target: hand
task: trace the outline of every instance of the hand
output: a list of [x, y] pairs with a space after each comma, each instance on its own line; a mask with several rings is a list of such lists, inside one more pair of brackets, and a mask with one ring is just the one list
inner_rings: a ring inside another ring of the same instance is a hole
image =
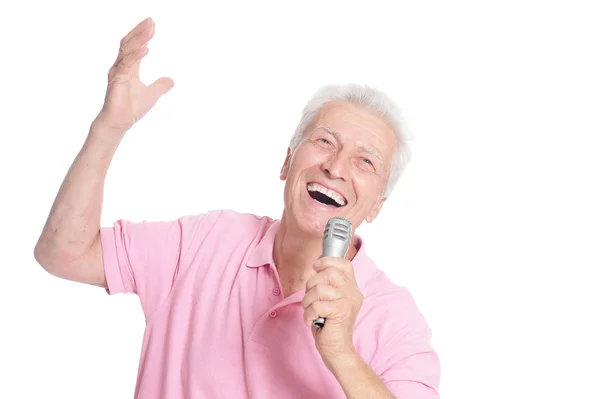
[[355, 350], [353, 343], [353, 331], [357, 315], [362, 305], [364, 298], [356, 282], [352, 262], [346, 259], [331, 257], [322, 257], [312, 265], [317, 274], [311, 277], [307, 282], [305, 295], [302, 301], [302, 305], [304, 309], [304, 321], [310, 327], [314, 319], [321, 317], [327, 318], [324, 327], [320, 329], [312, 326], [312, 330], [317, 349], [328, 367], [334, 362], [344, 358], [354, 356]]
[[141, 60], [148, 52], [147, 44], [154, 35], [154, 22], [151, 18], [147, 18], [130, 31], [120, 42], [120, 48], [117, 58], [108, 75], [108, 86], [104, 104], [101, 111], [96, 120], [109, 129], [124, 133], [128, 130], [154, 106], [160, 97], [171, 89], [174, 85], [173, 79], [163, 77], [148, 86], [141, 82], [139, 76], [139, 68]]

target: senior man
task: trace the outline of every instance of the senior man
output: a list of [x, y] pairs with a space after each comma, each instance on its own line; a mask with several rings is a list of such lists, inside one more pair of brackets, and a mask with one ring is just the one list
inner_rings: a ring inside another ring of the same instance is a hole
[[[383, 93], [361, 86], [329, 86], [319, 90], [307, 105], [291, 142], [279, 177], [285, 181], [283, 214], [279, 220], [226, 210], [212, 211], [171, 221], [134, 223], [120, 219], [110, 227], [100, 227], [103, 186], [108, 167], [124, 134], [173, 86], [173, 80], [163, 77], [147, 87], [139, 79], [139, 64], [154, 33], [154, 21], [145, 19], [123, 38], [117, 60], [111, 69], [105, 103], [93, 122], [84, 144], [64, 179], [34, 251], [37, 261], [53, 276], [103, 287], [110, 293], [134, 293], [139, 296], [146, 321], [135, 398], [393, 398], [415, 399], [438, 398], [440, 362], [430, 343], [430, 329], [407, 290], [391, 282], [367, 256], [363, 239], [355, 233], [346, 258], [321, 257], [322, 233], [329, 218], [339, 215], [351, 220], [355, 228], [375, 219], [410, 156], [399, 124], [396, 107]], [[311, 326], [316, 317], [326, 317], [326, 324], [320, 329]]]

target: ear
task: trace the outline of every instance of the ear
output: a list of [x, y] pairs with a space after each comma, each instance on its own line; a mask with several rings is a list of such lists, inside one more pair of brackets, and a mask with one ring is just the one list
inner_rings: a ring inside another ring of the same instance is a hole
[[380, 197], [379, 197], [369, 213], [365, 218], [365, 222], [371, 223], [376, 218], [380, 211], [383, 205], [387, 198], [382, 196]]
[[286, 180], [289, 170], [291, 159], [291, 150], [292, 149], [288, 148], [286, 157], [280, 173], [280, 179], [282, 180]]

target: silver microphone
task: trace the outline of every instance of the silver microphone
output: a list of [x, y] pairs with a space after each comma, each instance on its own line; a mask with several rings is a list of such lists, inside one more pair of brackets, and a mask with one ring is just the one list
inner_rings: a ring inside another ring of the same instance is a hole
[[[345, 258], [352, 238], [352, 224], [350, 220], [342, 217], [334, 217], [329, 219], [323, 233], [322, 250], [322, 257], [334, 257]], [[325, 318], [319, 317], [313, 321], [312, 325], [318, 328], [322, 328], [325, 323]]]

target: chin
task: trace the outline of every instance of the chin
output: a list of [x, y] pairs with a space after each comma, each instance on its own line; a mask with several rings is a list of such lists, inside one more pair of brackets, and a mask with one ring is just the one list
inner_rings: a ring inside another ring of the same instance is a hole
[[301, 231], [310, 236], [321, 237], [329, 219], [328, 215], [322, 215], [311, 213], [301, 213], [295, 217], [297, 226]]
[[297, 226], [298, 230], [307, 235], [317, 237], [321, 237], [329, 219], [336, 216], [345, 217], [352, 205], [348, 204], [341, 206], [336, 206], [325, 204], [313, 198], [307, 190], [302, 190], [298, 193], [295, 193], [294, 200], [289, 202], [286, 211], [292, 222]]

